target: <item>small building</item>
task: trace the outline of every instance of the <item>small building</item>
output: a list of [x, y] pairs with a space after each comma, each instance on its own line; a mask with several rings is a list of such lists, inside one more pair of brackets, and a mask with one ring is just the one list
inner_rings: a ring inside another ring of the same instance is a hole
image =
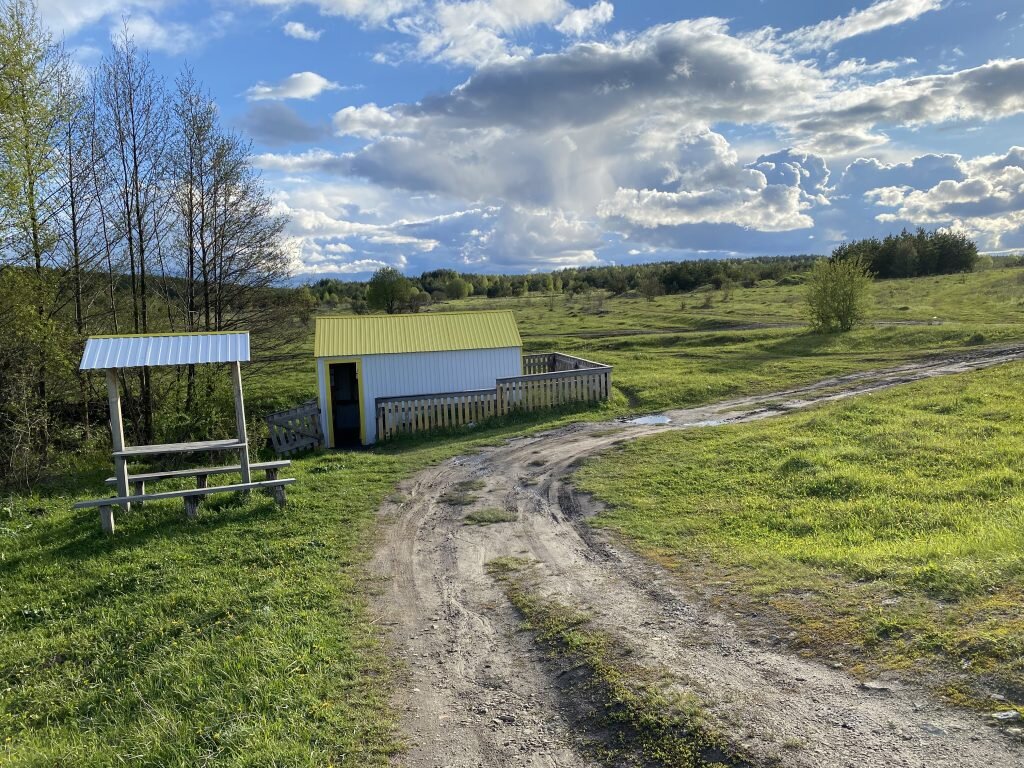
[[314, 352], [317, 362], [321, 424], [329, 448], [377, 442], [376, 400], [383, 398], [494, 390], [498, 379], [523, 375], [522, 342], [512, 311], [473, 311], [469, 312], [433, 312], [420, 314], [320, 317], [316, 319]]

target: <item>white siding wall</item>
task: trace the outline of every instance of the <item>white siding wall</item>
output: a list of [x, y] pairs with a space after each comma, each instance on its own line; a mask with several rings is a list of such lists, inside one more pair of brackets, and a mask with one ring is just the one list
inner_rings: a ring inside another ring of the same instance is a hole
[[[362, 357], [362, 379], [360, 383], [364, 405], [363, 415], [367, 443], [376, 442], [376, 424], [375, 401], [377, 397], [386, 397], [463, 391], [494, 388], [498, 378], [522, 375], [522, 348], [510, 348], [376, 355]], [[318, 370], [322, 419], [325, 435], [330, 435], [330, 425], [326, 423], [329, 379], [324, 359], [318, 359]]]

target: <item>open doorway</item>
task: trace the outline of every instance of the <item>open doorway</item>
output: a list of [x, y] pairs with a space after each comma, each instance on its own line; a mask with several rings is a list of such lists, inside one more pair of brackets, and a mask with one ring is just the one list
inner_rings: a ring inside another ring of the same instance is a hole
[[337, 447], [350, 447], [360, 445], [360, 421], [361, 417], [357, 366], [355, 362], [329, 364], [332, 423], [332, 446]]

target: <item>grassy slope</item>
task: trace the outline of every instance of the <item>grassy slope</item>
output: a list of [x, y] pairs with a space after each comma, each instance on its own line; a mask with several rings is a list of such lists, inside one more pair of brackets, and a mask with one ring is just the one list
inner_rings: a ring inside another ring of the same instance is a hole
[[[108, 765], [120, 759], [143, 765], [186, 765], [214, 759], [225, 765], [381, 764], [396, 746], [386, 705], [388, 672], [358, 574], [372, 536], [373, 512], [396, 482], [426, 464], [468, 450], [489, 436], [480, 434], [358, 453], [308, 457], [295, 463], [297, 482], [284, 514], [262, 499], [214, 501], [198, 524], [184, 523], [179, 504], [162, 503], [121, 518], [122, 530], [112, 541], [101, 539], [94, 514], [70, 512], [71, 501], [104, 493], [105, 457], [95, 457], [82, 473], [0, 503], [0, 732], [0, 763], [22, 765]], [[1020, 270], [1001, 270], [983, 274], [878, 284], [876, 318], [907, 320], [945, 319], [944, 325], [866, 329], [839, 339], [807, 336], [798, 327], [727, 330], [732, 325], [800, 322], [800, 288], [780, 286], [736, 291], [727, 303], [715, 293], [711, 309], [697, 309], [704, 296], [569, 302], [534, 298], [460, 303], [472, 307], [511, 307], [516, 311], [528, 349], [563, 349], [616, 364], [614, 404], [585, 418], [713, 400], [733, 393], [767, 389], [976, 341], [1020, 338]], [[249, 413], [257, 415], [316, 395], [310, 344], [283, 351], [286, 359], [245, 372]], [[488, 433], [492, 440], [522, 429], [511, 425]]]
[[[848, 372], [892, 364], [906, 358], [983, 343], [996, 343], [1024, 338], [1024, 269], [1000, 269], [974, 274], [875, 283], [872, 288], [871, 319], [879, 325], [839, 336], [824, 337], [807, 334], [803, 328], [803, 287], [776, 286], [734, 291], [726, 303], [719, 292], [711, 292], [712, 307], [700, 309], [707, 294], [660, 297], [651, 303], [641, 298], [555, 300], [539, 297], [496, 300], [467, 299], [440, 308], [510, 308], [516, 313], [527, 350], [557, 349], [615, 365], [613, 381], [619, 396], [619, 410], [651, 410], [695, 404]], [[762, 327], [771, 324], [786, 324], [790, 327]], [[939, 324], [926, 325], [937, 317]]]
[[642, 550], [706, 583], [717, 583], [726, 603], [760, 612], [759, 602], [766, 600], [800, 632], [797, 642], [869, 669], [916, 666], [942, 672], [946, 691], [980, 701], [993, 689], [1024, 706], [1024, 467], [1024, 407], [1018, 393], [1024, 366], [1014, 365], [946, 380], [934, 380], [767, 422], [668, 434], [633, 444], [586, 465], [577, 476], [581, 486], [614, 505], [597, 522], [627, 535]]

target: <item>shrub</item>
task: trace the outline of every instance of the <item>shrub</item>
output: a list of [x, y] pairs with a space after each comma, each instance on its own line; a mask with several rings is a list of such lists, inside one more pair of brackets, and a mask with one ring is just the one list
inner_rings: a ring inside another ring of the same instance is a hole
[[838, 331], [845, 332], [854, 328], [864, 317], [867, 292], [871, 277], [863, 260], [859, 256], [841, 259], [821, 260], [814, 265], [807, 282], [807, 301], [812, 329], [818, 332], [829, 333]]

